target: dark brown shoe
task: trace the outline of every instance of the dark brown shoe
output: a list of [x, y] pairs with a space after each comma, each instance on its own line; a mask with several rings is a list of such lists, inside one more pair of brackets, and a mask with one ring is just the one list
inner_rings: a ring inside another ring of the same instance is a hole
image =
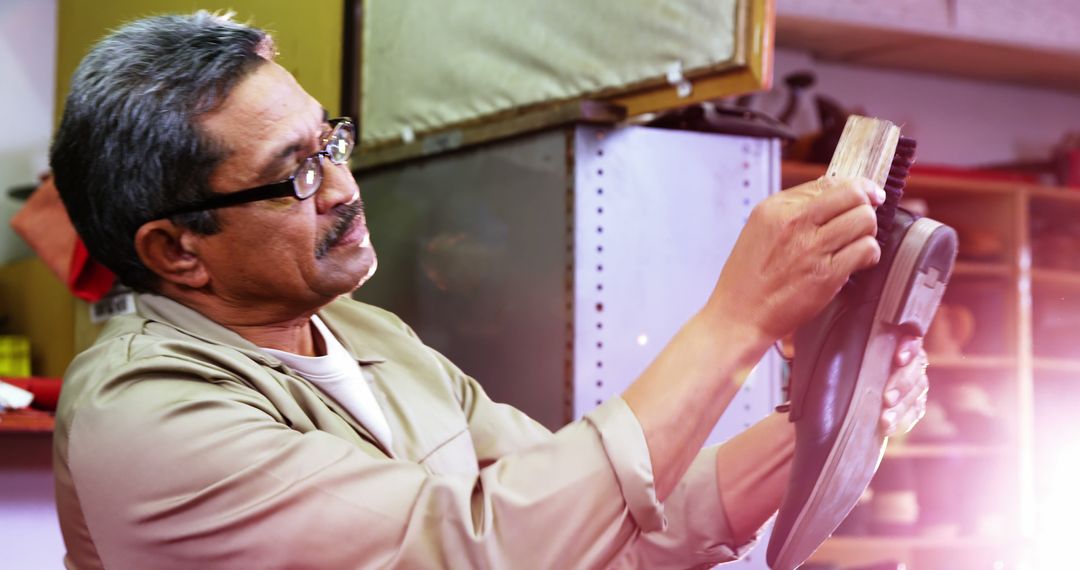
[[822, 314], [796, 331], [790, 420], [795, 423], [796, 441], [791, 480], [775, 522], [766, 558], [773, 570], [792, 570], [804, 562], [833, 532], [857, 502], [875, 472], [884, 451], [885, 439], [877, 430], [883, 403], [883, 389], [890, 375], [899, 340], [904, 335], [924, 335], [938, 307], [953, 268], [957, 247], [956, 231], [930, 218], [917, 218], [903, 209], [897, 209], [884, 224], [879, 220], [878, 238], [883, 250], [879, 265], [855, 275]]

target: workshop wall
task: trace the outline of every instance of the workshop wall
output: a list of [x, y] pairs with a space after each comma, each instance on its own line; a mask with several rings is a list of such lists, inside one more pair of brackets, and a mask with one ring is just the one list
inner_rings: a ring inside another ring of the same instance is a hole
[[341, 86], [341, 38], [343, 33], [344, 9], [342, 0], [323, 0], [319, 2], [270, 2], [255, 0], [207, 1], [185, 0], [113, 0], [109, 2], [88, 2], [84, 0], [59, 0], [58, 38], [56, 73], [56, 104], [57, 116], [61, 112], [72, 74], [90, 46], [108, 32], [131, 20], [150, 15], [166, 13], [188, 13], [199, 9], [233, 11], [237, 21], [250, 22], [273, 33], [280, 54], [277, 61], [297, 78], [303, 87], [326, 107], [333, 114], [338, 111]]
[[0, 91], [0, 159], [0, 264], [32, 255], [31, 250], [11, 231], [8, 221], [23, 204], [9, 197], [7, 190], [16, 185], [33, 183], [39, 174], [47, 168], [47, 150], [52, 126], [55, 58], [56, 54], [56, 0], [8, 0], [0, 4], [0, 83], [3, 87]]

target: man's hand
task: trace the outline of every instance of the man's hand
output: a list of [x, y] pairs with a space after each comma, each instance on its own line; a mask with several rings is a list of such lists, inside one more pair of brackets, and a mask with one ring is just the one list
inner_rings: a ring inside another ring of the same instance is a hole
[[879, 428], [883, 435], [890, 436], [906, 433], [922, 418], [926, 410], [926, 402], [929, 386], [926, 371], [929, 360], [919, 337], [904, 337], [900, 342], [894, 360], [895, 368], [886, 385], [883, 396], [883, 409], [879, 423]]
[[706, 312], [722, 315], [731, 323], [747, 326], [750, 333], [768, 343], [780, 338], [817, 313], [832, 299], [853, 272], [873, 265], [880, 259], [880, 249], [875, 239], [876, 225], [875, 207], [884, 200], [884, 192], [868, 179], [821, 178], [771, 196], [755, 207], [728, 260], [706, 307]]
[[757, 362], [765, 350], [776, 340], [821, 310], [838, 291], [852, 272], [876, 263], [879, 258], [874, 207], [884, 199], [884, 192], [868, 180], [828, 178], [804, 184], [770, 197], [755, 207], [732, 252], [705, 307], [693, 316], [622, 396], [637, 419], [648, 443], [657, 497], [662, 501], [681, 479], [709, 433], [740, 388], [739, 372]]

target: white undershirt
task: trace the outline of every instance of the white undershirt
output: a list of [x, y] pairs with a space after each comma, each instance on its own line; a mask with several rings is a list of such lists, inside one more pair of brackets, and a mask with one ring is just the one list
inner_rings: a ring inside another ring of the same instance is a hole
[[312, 316], [312, 322], [322, 338], [327, 352], [325, 356], [309, 357], [274, 349], [259, 347], [265, 352], [276, 357], [320, 389], [345, 409], [388, 449], [392, 449], [392, 434], [387, 420], [357, 362], [340, 343], [317, 316]]

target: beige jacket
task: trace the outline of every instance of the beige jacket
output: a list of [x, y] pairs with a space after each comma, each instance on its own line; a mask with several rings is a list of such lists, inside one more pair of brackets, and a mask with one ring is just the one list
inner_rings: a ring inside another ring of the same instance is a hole
[[717, 489], [715, 448], [704, 451], [664, 506], [656, 501], [649, 455], [640, 425], [621, 398], [607, 402], [585, 418], [552, 434], [514, 408], [491, 402], [477, 383], [423, 343], [395, 315], [342, 297], [318, 314], [359, 363], [387, 417], [394, 436], [394, 449], [383, 449], [365, 428], [313, 385], [241, 337], [180, 304], [159, 296], [141, 295], [136, 314], [113, 318], [96, 344], [73, 362], [66, 376], [55, 436], [57, 501], [69, 568], [262, 568], [553, 569], [618, 567], [677, 568], [708, 566], [740, 555], [749, 545], [733, 545]]

